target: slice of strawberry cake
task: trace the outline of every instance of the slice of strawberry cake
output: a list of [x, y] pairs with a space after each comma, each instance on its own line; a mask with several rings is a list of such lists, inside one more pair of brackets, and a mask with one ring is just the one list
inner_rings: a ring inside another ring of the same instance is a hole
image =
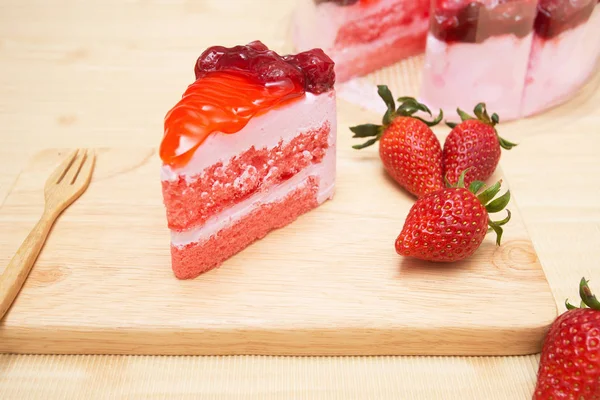
[[346, 81], [351, 78], [363, 75], [424, 51], [428, 29], [430, 0], [300, 0], [293, 19], [293, 40], [297, 51], [304, 51], [314, 47], [323, 48], [335, 62], [336, 74], [338, 82]]
[[319, 48], [293, 55], [281, 56], [257, 41], [244, 46], [207, 48], [198, 58], [195, 68], [196, 81], [187, 88], [180, 101], [166, 114], [163, 139], [160, 147], [162, 190], [171, 237], [172, 268], [177, 279], [190, 279], [216, 267], [274, 229], [286, 226], [302, 214], [315, 208], [333, 196], [336, 170], [336, 106], [334, 62]]

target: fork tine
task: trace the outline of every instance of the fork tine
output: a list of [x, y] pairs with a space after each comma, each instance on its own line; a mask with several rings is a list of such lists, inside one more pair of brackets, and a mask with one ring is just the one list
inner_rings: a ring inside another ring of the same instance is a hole
[[66, 173], [63, 178], [59, 183], [67, 184], [73, 184], [77, 178], [78, 175], [87, 158], [87, 151], [88, 150], [84, 149], [78, 153], [77, 156], [71, 166]]
[[49, 177], [47, 183], [51, 184], [55, 184], [59, 182], [59, 181], [66, 173], [71, 166], [75, 159], [80, 149], [76, 149], [69, 154], [65, 159], [53, 172]]
[[72, 178], [71, 184], [82, 184], [82, 187], [87, 187], [91, 179], [92, 174], [95, 164], [95, 159], [96, 157], [94, 151], [85, 151], [83, 159], [78, 169], [76, 174]]

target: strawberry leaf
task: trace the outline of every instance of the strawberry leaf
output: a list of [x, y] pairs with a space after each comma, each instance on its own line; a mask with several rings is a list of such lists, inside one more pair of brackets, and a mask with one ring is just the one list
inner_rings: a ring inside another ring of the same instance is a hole
[[488, 204], [485, 207], [489, 214], [490, 213], [496, 213], [504, 209], [508, 204], [510, 200], [511, 195], [509, 190], [505, 194], [492, 201]]
[[444, 182], [447, 188], [451, 188], [454, 187], [452, 183], [448, 180], [447, 175], [444, 175], [443, 180], [444, 178]]
[[579, 308], [575, 306], [574, 306], [568, 302], [568, 298], [565, 302], [565, 306], [567, 310], [573, 310]]
[[499, 143], [501, 147], [507, 150], [509, 150], [516, 146], [518, 145], [507, 140], [502, 138], [503, 137], [498, 136]]
[[463, 170], [459, 176], [456, 186], [456, 187], [463, 188], [465, 187], [465, 178], [466, 174], [470, 168], [466, 168], [468, 169]]
[[414, 116], [413, 117], [425, 123], [427, 126], [432, 127], [438, 124], [442, 121], [443, 117], [443, 111], [441, 108], [439, 113], [435, 120], [431, 121], [427, 121], [422, 118]]
[[476, 119], [474, 118], [460, 109], [461, 108], [457, 108], [457, 112], [463, 122], [467, 120]]
[[458, 124], [459, 123], [449, 122], [446, 121], [445, 123], [449, 128], [454, 129]]
[[486, 105], [485, 103], [478, 103], [475, 108], [474, 111], [475, 116], [481, 121], [487, 124], [492, 125], [493, 125], [491, 120], [487, 112]]
[[382, 122], [384, 126], [387, 126], [391, 124], [394, 118], [395, 114], [394, 110], [391, 110], [390, 112], [389, 108], [385, 113], [382, 119]]
[[495, 232], [497, 236], [496, 241], [496, 243], [499, 247], [501, 244], [501, 240], [503, 232], [503, 230], [501, 226], [494, 222], [490, 220], [488, 220], [488, 224]]
[[401, 109], [403, 104], [406, 107], [414, 107], [416, 112], [417, 109], [418, 110], [425, 112], [432, 116], [432, 114], [429, 108], [424, 104], [418, 102], [415, 98], [411, 97], [401, 97], [397, 99], [397, 101], [403, 103], [400, 107]]
[[378, 85], [378, 93], [385, 103], [387, 107], [388, 112], [391, 114], [394, 112], [395, 108], [395, 104], [394, 99], [389, 88], [385, 85]]
[[377, 136], [381, 131], [381, 126], [373, 124], [366, 124], [350, 127], [350, 130], [354, 133], [353, 138], [362, 138], [366, 137]]
[[592, 293], [585, 278], [582, 278], [580, 282], [580, 287], [579, 291], [582, 302], [590, 308], [596, 310], [600, 310], [600, 303], [597, 299]]
[[511, 213], [509, 209], [507, 209], [507, 217], [502, 220], [498, 221], [494, 221], [495, 224], [499, 226], [502, 226], [506, 224], [510, 221], [511, 217]]
[[366, 142], [362, 144], [352, 146], [352, 148], [357, 149], [362, 149], [370, 146], [377, 142], [378, 139], [379, 141], [379, 137], [374, 137], [376, 138], [371, 139]]
[[492, 186], [488, 188], [480, 194], [477, 196], [480, 201], [484, 206], [497, 195], [500, 190], [501, 186], [501, 181], [498, 181]]
[[491, 119], [494, 125], [499, 124], [500, 121], [499, 118], [498, 114], [494, 113], [493, 112]]
[[474, 194], [477, 194], [481, 189], [481, 188], [485, 186], [485, 183], [481, 181], [474, 181], [470, 184], [469, 189], [469, 191]]

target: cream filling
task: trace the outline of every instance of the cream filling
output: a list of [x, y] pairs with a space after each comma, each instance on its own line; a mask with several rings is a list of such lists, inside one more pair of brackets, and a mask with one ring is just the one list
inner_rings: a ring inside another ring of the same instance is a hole
[[309, 177], [315, 176], [320, 178], [317, 199], [319, 205], [333, 196], [335, 186], [336, 164], [336, 154], [335, 143], [327, 151], [326, 155], [320, 163], [312, 165], [304, 169], [285, 182], [269, 189], [265, 192], [260, 192], [210, 218], [202, 225], [192, 230], [181, 232], [171, 231], [171, 241], [174, 246], [181, 247], [191, 243], [205, 241], [223, 229], [232, 225], [252, 212], [259, 206], [280, 201], [297, 188], [305, 184]]

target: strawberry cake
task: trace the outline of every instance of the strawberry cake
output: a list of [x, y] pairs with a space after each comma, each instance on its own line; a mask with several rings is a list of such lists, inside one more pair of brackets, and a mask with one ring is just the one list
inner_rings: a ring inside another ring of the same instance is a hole
[[293, 55], [281, 56], [258, 41], [229, 48], [217, 46], [206, 49], [195, 64], [195, 81], [187, 87], [180, 101], [167, 113], [164, 123], [164, 135], [160, 146], [162, 191], [171, 238], [172, 269], [178, 279], [190, 279], [212, 269], [275, 229], [286, 226], [303, 214], [315, 208], [333, 196], [336, 170], [336, 103], [334, 62], [319, 48]]
[[322, 48], [335, 62], [337, 82], [343, 82], [355, 77], [363, 75], [424, 51], [429, 23], [429, 0], [300, 0], [293, 19], [293, 40], [297, 51], [305, 51], [314, 47]]
[[596, 0], [433, 0], [431, 24], [428, 36], [420, 100], [434, 109], [469, 109], [480, 101], [486, 102], [489, 108], [506, 120], [514, 119], [532, 115], [564, 101], [584, 84], [596, 68], [600, 51], [600, 8]]

